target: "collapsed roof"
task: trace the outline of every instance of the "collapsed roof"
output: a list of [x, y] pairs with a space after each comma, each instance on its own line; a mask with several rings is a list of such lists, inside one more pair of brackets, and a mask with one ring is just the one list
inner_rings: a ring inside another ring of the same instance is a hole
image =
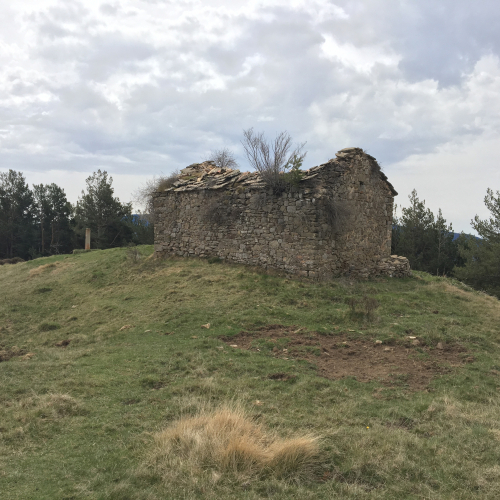
[[[266, 185], [259, 172], [241, 172], [237, 169], [223, 168], [217, 167], [214, 161], [204, 161], [206, 162], [192, 164], [181, 170], [177, 180], [168, 188], [165, 191], [181, 192], [199, 190], [218, 190], [226, 188], [248, 187], [255, 188], [265, 188]], [[304, 171], [300, 183], [316, 177], [322, 169], [333, 164], [335, 169], [339, 171], [345, 170], [347, 162], [355, 155], [363, 154], [370, 160], [372, 172], [379, 175], [382, 180], [386, 183], [394, 196], [398, 194], [381, 169], [375, 158], [367, 154], [361, 148], [345, 148], [336, 153], [336, 158], [331, 159], [327, 162]]]

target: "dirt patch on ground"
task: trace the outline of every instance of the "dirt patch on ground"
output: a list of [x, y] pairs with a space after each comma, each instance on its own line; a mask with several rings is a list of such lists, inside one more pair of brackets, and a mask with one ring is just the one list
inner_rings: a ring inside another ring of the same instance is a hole
[[[378, 343], [374, 337], [356, 337], [344, 332], [332, 335], [325, 335], [314, 332], [310, 332], [295, 326], [269, 325], [254, 332], [241, 331], [238, 335], [221, 339], [231, 347], [254, 351], [267, 352], [271, 355], [284, 359], [297, 359], [306, 360], [316, 365], [318, 375], [331, 379], [340, 379], [346, 377], [353, 377], [362, 382], [377, 381], [385, 385], [405, 387], [412, 390], [422, 390], [427, 388], [430, 381], [436, 376], [449, 373], [454, 369], [474, 360], [463, 347], [457, 345], [439, 344], [439, 348], [430, 347], [414, 337], [388, 343]], [[275, 379], [280, 380], [285, 379], [286, 374], [280, 374]]]

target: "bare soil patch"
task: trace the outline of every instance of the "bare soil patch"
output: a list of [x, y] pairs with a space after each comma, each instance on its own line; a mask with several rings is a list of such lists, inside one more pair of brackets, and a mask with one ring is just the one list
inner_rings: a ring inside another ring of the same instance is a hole
[[[449, 373], [474, 359], [463, 346], [448, 344], [439, 344], [440, 349], [428, 346], [421, 340], [415, 346], [415, 339], [394, 340], [389, 343], [377, 343], [374, 337], [356, 337], [345, 332], [327, 335], [307, 331], [296, 326], [268, 325], [254, 332], [243, 331], [235, 336], [220, 338], [231, 347], [253, 351], [268, 352], [275, 357], [286, 359], [295, 359], [306, 360], [316, 365], [318, 375], [330, 379], [340, 379], [346, 377], [352, 377], [361, 382], [377, 381], [387, 386], [398, 386], [413, 390], [425, 390], [434, 377]], [[275, 374], [269, 377], [278, 380], [287, 380], [287, 374]]]

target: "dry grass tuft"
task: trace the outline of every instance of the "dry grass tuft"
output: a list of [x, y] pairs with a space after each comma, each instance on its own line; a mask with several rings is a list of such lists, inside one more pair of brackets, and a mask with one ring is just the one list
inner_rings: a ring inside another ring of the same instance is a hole
[[79, 401], [67, 394], [52, 393], [44, 395], [34, 395], [19, 401], [19, 406], [18, 419], [24, 423], [37, 418], [54, 420], [72, 416], [81, 415], [86, 413], [85, 409]]
[[297, 481], [311, 479], [315, 474], [318, 462], [319, 450], [316, 437], [309, 435], [287, 439], [281, 439], [247, 417], [242, 409], [223, 408], [212, 412], [203, 412], [194, 417], [184, 417], [175, 422], [168, 428], [154, 435], [155, 446], [148, 464], [155, 472], [167, 481], [172, 479], [172, 474], [188, 474], [192, 476], [200, 475], [208, 471], [218, 478], [225, 474], [233, 474], [246, 478], [258, 476]]
[[155, 190], [159, 192], [162, 192], [172, 187], [173, 187], [174, 183], [179, 180], [179, 175], [178, 171], [174, 171], [174, 172], [170, 174], [171, 175], [165, 177], [163, 176], [158, 179], [155, 180]]
[[0, 265], [12, 264], [16, 264], [21, 262], [25, 262], [25, 260], [19, 257], [16, 257], [12, 258], [0, 259]]
[[50, 263], [48, 264], [42, 265], [30, 270], [29, 272], [29, 276], [32, 277], [38, 276], [44, 272], [50, 269], [52, 269], [56, 267], [57, 263]]

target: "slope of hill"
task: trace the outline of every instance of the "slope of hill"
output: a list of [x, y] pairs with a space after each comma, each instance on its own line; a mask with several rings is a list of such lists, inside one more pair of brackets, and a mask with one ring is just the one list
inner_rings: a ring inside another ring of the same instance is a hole
[[[500, 396], [500, 301], [452, 281], [419, 273], [405, 280], [381, 279], [355, 283], [343, 278], [330, 283], [301, 282], [247, 268], [198, 259], [152, 260], [152, 246], [53, 257], [0, 267], [0, 441], [0, 492], [7, 499], [113, 499], [270, 498], [280, 499], [383, 498], [491, 499], [500, 497], [500, 424], [498, 419]], [[251, 418], [282, 436], [312, 432], [320, 437], [319, 454], [309, 477], [242, 474], [237, 467], [229, 473], [204, 466], [199, 470], [162, 471], [151, 465], [152, 435], [181, 416], [237, 402]]]

